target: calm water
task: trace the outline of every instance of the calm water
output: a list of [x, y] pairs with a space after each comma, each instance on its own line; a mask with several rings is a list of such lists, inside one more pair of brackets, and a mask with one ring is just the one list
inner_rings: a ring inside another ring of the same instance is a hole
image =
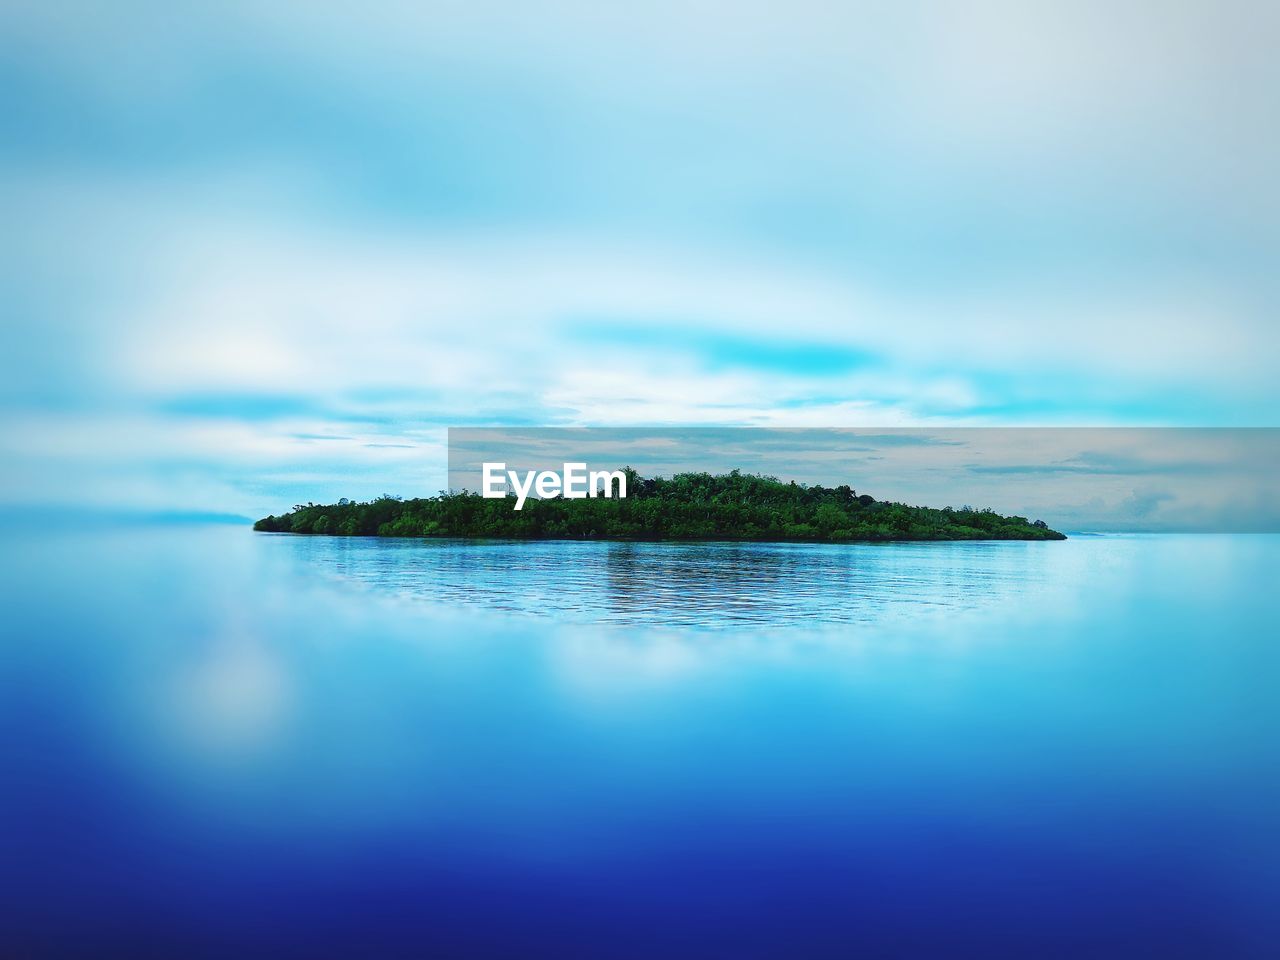
[[728, 631], [881, 621], [887, 617], [973, 608], [993, 602], [1013, 602], [1041, 592], [1051, 571], [1053, 543], [999, 543], [852, 545], [539, 542], [534, 543], [382, 540], [374, 538], [299, 537], [267, 534], [264, 548], [301, 556], [311, 574], [427, 602], [509, 612], [566, 622]]
[[1049, 544], [798, 546], [417, 543], [259, 536], [237, 529], [194, 527], [8, 537], [4, 544], [4, 632], [0, 655], [0, 955], [582, 957], [1272, 957], [1280, 954], [1280, 722], [1276, 537], [1100, 537]]

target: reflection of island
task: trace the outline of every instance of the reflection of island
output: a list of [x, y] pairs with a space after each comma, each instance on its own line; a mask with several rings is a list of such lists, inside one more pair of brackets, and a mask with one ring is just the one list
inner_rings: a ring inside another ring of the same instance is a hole
[[291, 513], [259, 519], [254, 528], [260, 531], [349, 536], [712, 541], [804, 541], [827, 542], [912, 540], [1062, 540], [1064, 535], [1023, 517], [1006, 517], [989, 510], [914, 507], [858, 495], [848, 486], [808, 486], [755, 475], [688, 473], [669, 478], [643, 479], [627, 468], [627, 498], [530, 499], [519, 512], [513, 509], [514, 497], [490, 499], [466, 492], [409, 500], [385, 496], [371, 502], [297, 506]]

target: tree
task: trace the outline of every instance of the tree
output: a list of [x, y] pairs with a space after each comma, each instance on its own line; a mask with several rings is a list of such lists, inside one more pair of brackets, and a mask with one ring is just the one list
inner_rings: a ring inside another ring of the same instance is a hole
[[341, 536], [547, 538], [669, 540], [765, 540], [836, 541], [1006, 539], [1050, 540], [1064, 538], [1041, 521], [1002, 516], [989, 509], [933, 509], [857, 496], [850, 485], [833, 487], [780, 482], [777, 478], [733, 471], [727, 474], [687, 473], [667, 478], [641, 478], [628, 466], [627, 498], [542, 499], [529, 501], [522, 511], [514, 511], [512, 498], [489, 499], [473, 493], [441, 493], [432, 497], [406, 500], [387, 495], [364, 504], [341, 500], [332, 505], [298, 504], [290, 514], [266, 516], [253, 525], [258, 531]]

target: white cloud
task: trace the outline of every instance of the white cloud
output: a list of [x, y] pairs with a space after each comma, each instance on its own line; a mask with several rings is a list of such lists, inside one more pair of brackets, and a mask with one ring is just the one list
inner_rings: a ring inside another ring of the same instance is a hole
[[[1, 167], [0, 200], [15, 227], [0, 238], [7, 317], [0, 354], [10, 495], [92, 485], [150, 499], [179, 487], [162, 465], [183, 462], [186, 494], [227, 470], [267, 488], [419, 481], [410, 471], [448, 422], [953, 423], [1034, 417], [1173, 420], [1199, 407], [1208, 421], [1265, 422], [1276, 416], [1273, 264], [1280, 143], [1270, 101], [1280, 81], [1273, 4], [973, 3], [910, 5], [663, 3], [641, 9], [580, 3], [425, 5], [391, 1], [364, 6], [236, 3], [209, 13], [136, 1], [111, 7], [9, 3], [0, 18], [31, 124], [19, 129]], [[865, 354], [847, 369], [752, 362], [737, 342]], [[283, 398], [284, 410], [258, 417], [197, 407], [205, 397]], [[622, 341], [593, 342], [581, 330], [618, 322], [634, 332]], [[241, 505], [255, 496], [219, 478], [217, 500]], [[352, 438], [317, 445], [297, 437], [328, 432]]]

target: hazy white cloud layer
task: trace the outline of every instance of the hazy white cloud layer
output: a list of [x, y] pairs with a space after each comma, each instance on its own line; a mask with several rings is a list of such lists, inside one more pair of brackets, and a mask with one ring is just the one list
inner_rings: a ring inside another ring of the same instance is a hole
[[17, 3], [0, 10], [0, 183], [3, 326], [0, 330], [0, 500], [143, 510], [203, 509], [259, 515], [302, 500], [432, 492], [444, 485], [447, 425], [1276, 425], [1280, 413], [1278, 295], [1280, 16], [1269, 3], [646, 4], [643, 10], [587, 4], [81, 4]]

